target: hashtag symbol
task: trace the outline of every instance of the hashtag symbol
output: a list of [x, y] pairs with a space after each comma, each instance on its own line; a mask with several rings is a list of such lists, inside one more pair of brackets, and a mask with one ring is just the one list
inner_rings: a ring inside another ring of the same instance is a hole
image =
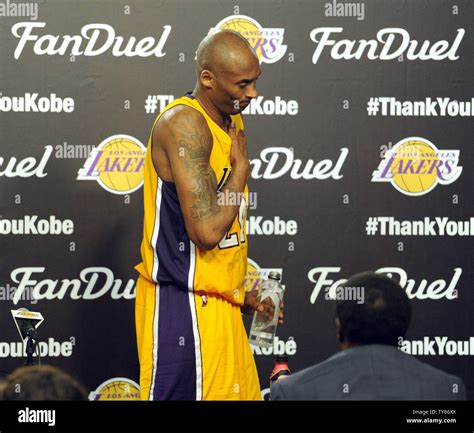
[[148, 95], [148, 96], [145, 102], [145, 109], [146, 113], [155, 113], [156, 110], [158, 105], [158, 99], [156, 95]]
[[377, 98], [371, 97], [368, 102], [367, 107], [367, 112], [369, 116], [373, 116], [377, 114], [379, 110], [379, 104], [380, 106], [379, 98]]
[[366, 225], [366, 229], [367, 235], [373, 235], [377, 233], [378, 227], [378, 219], [375, 217], [371, 217], [367, 220]]

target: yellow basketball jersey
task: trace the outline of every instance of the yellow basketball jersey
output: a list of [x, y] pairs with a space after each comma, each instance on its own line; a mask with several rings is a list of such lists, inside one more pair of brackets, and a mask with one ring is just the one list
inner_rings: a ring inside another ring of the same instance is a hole
[[[187, 291], [205, 294], [218, 294], [234, 304], [242, 305], [245, 297], [244, 280], [247, 270], [247, 238], [245, 226], [246, 222], [248, 192], [247, 185], [241, 197], [220, 196], [229, 204], [240, 204], [239, 212], [227, 234], [213, 250], [207, 251], [201, 250], [188, 238], [176, 190], [175, 183], [163, 181], [157, 174], [152, 161], [151, 148], [152, 132], [149, 138], [144, 167], [144, 217], [143, 240], [141, 246], [142, 262], [135, 268], [143, 277], [152, 282], [162, 284], [170, 284]], [[231, 172], [230, 155], [232, 141], [230, 136], [212, 120], [194, 97], [189, 94], [170, 103], [158, 116], [154, 125], [165, 111], [177, 105], [186, 105], [197, 110], [204, 116], [213, 138], [213, 146], [210, 158], [210, 165], [216, 176], [219, 189], [223, 187]], [[236, 132], [244, 128], [241, 115], [233, 115], [232, 119], [236, 126]]]

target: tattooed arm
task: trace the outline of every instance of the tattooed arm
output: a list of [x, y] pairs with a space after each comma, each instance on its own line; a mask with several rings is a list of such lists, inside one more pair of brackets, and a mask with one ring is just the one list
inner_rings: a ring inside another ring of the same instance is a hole
[[[166, 155], [169, 176], [176, 185], [180, 204], [189, 237], [201, 250], [209, 250], [214, 248], [222, 239], [232, 224], [238, 212], [239, 205], [232, 205], [218, 204], [217, 195], [217, 179], [209, 163], [213, 143], [212, 135], [202, 114], [192, 108], [183, 105], [179, 105], [167, 111], [156, 124], [153, 134], [153, 159], [155, 167], [161, 177], [159, 151]], [[232, 143], [231, 158], [232, 172], [221, 192], [229, 191], [235, 193], [243, 192], [250, 170], [245, 137], [243, 132], [235, 136], [235, 131], [231, 131]]]

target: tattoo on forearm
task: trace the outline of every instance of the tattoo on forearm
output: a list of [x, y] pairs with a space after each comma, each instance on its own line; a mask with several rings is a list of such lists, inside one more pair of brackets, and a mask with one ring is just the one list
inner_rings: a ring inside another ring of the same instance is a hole
[[[183, 117], [176, 123], [173, 135], [175, 140], [179, 143], [179, 156], [182, 158], [187, 175], [191, 182], [191, 190], [194, 196], [190, 211], [192, 218], [199, 221], [212, 217], [222, 210], [218, 203], [218, 184], [215, 173], [209, 164], [209, 160], [212, 149], [212, 137], [207, 130], [196, 131], [196, 125], [193, 119], [189, 117]], [[230, 192], [242, 192], [231, 173], [224, 186], [223, 184], [221, 191], [226, 190]]]
[[194, 219], [201, 220], [209, 217], [220, 210], [217, 205], [217, 199], [216, 195], [217, 191], [217, 180], [214, 172], [207, 162], [197, 161], [191, 163], [187, 162], [187, 166], [193, 183], [193, 187], [192, 191], [196, 197], [193, 204], [191, 207], [191, 214]]
[[196, 134], [194, 125], [189, 121], [185, 120], [180, 122], [178, 135], [180, 152], [192, 186], [192, 192], [194, 196], [193, 204], [190, 208], [192, 218], [198, 220], [202, 220], [210, 217], [220, 210], [217, 204], [217, 180], [214, 172], [209, 164], [209, 159], [212, 148], [212, 141], [210, 141], [207, 133]]

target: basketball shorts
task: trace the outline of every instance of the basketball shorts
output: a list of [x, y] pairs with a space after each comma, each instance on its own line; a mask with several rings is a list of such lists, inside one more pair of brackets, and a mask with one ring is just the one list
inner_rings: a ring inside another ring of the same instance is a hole
[[172, 286], [155, 284], [139, 275], [136, 288], [135, 318], [140, 369], [140, 392], [142, 400], [262, 400], [259, 381], [255, 363], [241, 315], [240, 307], [227, 301], [218, 295], [203, 295], [184, 291]]

